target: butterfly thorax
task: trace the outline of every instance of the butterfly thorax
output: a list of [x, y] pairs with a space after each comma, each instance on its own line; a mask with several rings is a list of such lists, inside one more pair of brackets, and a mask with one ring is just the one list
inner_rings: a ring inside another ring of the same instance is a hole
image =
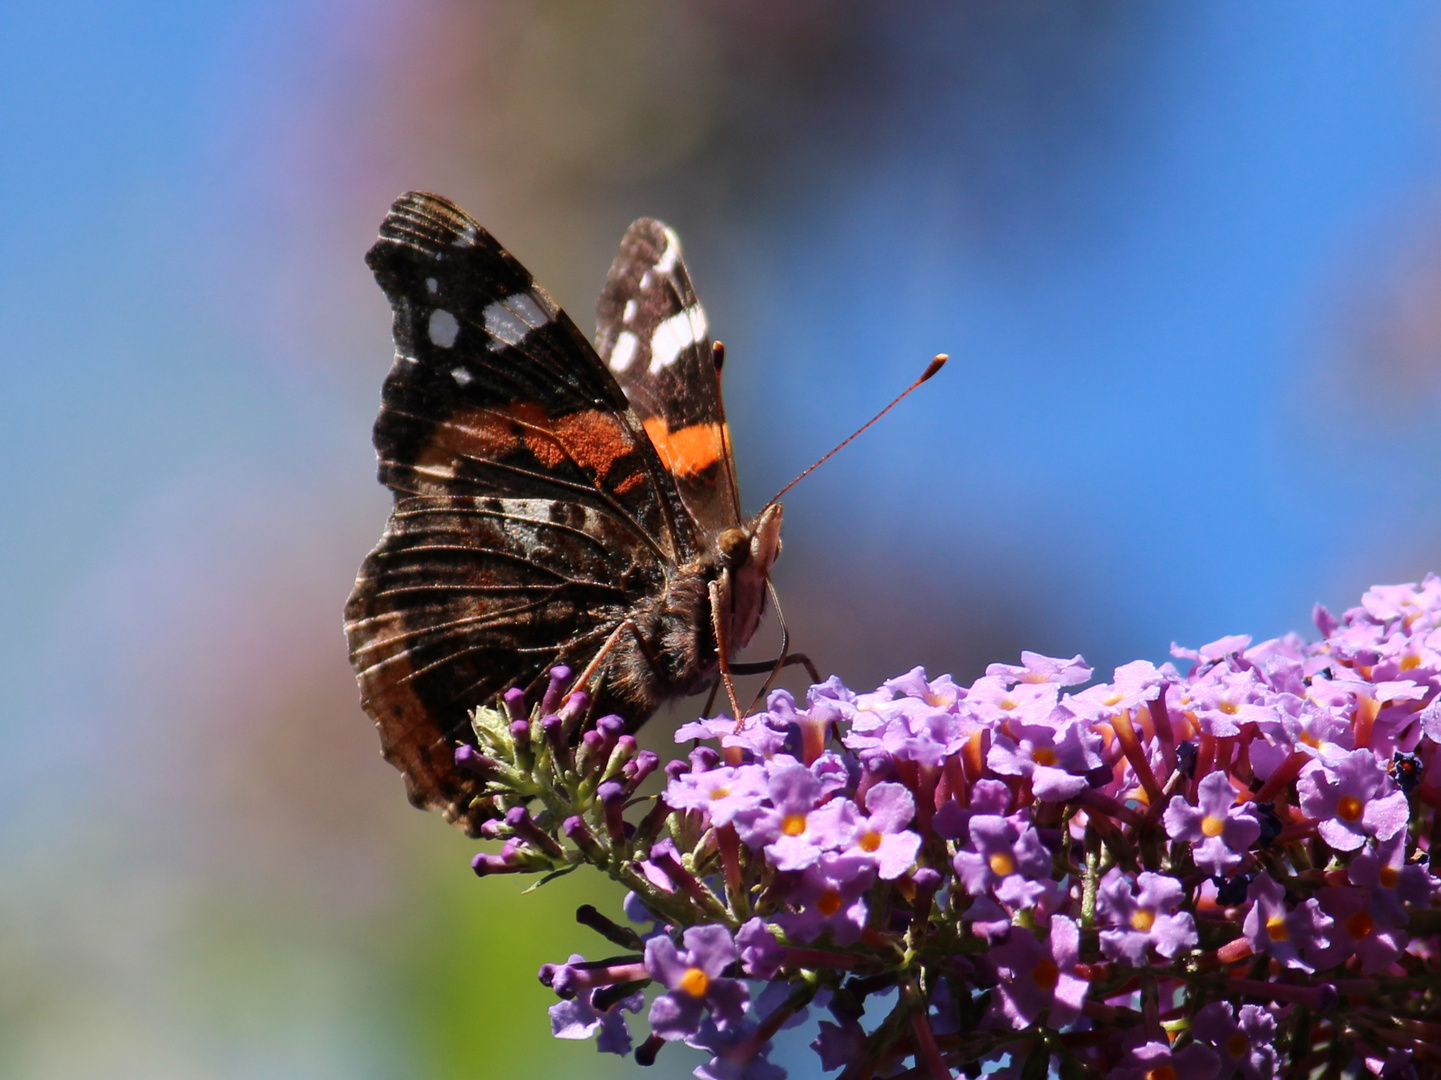
[[715, 540], [714, 549], [675, 568], [660, 596], [638, 597], [632, 610], [637, 632], [618, 639], [597, 703], [602, 708], [614, 708], [633, 718], [646, 718], [662, 701], [708, 690], [719, 675], [719, 658], [711, 596], [719, 600], [728, 655], [750, 643], [763, 615], [769, 572], [780, 550], [781, 506], [769, 506], [751, 522], [724, 530]]

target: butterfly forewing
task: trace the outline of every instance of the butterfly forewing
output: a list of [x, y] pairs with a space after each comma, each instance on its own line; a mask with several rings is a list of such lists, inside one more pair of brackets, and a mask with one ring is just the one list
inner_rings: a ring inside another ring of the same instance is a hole
[[632, 223], [623, 239], [598, 303], [597, 350], [621, 387], [675, 481], [683, 501], [708, 536], [738, 523], [739, 509], [707, 321], [688, 274], [675, 233], [659, 221], [644, 218]]
[[346, 612], [346, 628], [365, 706], [380, 726], [384, 755], [405, 773], [411, 799], [474, 831], [483, 816], [470, 805], [479, 787], [453, 764], [455, 742], [470, 739], [469, 713], [509, 686], [533, 686], [556, 662], [583, 663], [643, 598], [661, 595], [676, 564], [693, 561], [705, 540], [616, 381], [568, 317], [487, 232], [452, 204], [435, 196], [412, 193], [396, 201], [367, 260], [393, 306], [396, 360], [384, 387], [374, 434], [381, 480], [395, 492], [395, 506], [384, 536], [363, 565]]

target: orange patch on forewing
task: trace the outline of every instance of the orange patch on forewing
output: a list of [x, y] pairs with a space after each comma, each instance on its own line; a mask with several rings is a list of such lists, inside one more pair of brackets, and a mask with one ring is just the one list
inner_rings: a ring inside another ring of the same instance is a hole
[[706, 423], [687, 426], [672, 432], [663, 418], [652, 417], [645, 420], [643, 425], [666, 469], [674, 475], [681, 477], [694, 476], [719, 462], [724, 452], [725, 440], [720, 424]]
[[568, 460], [600, 477], [606, 476], [618, 460], [634, 450], [634, 438], [616, 415], [598, 410], [586, 410], [554, 418], [547, 415], [543, 407], [531, 402], [516, 402], [510, 406], [510, 412], [520, 424], [527, 449], [547, 468], [556, 468]]
[[600, 477], [607, 475], [618, 460], [633, 451], [635, 445], [634, 438], [616, 415], [598, 410], [587, 410], [558, 418], [552, 423], [557, 437], [578, 464], [593, 471]]
[[492, 409], [470, 408], [458, 411], [436, 427], [429, 443], [416, 459], [416, 467], [423, 468], [449, 465], [457, 459], [494, 460], [517, 448], [519, 444], [519, 432], [513, 420]]
[[526, 447], [545, 468], [556, 468], [567, 459], [567, 453], [553, 433], [553, 422], [542, 406], [535, 402], [514, 402], [509, 408], [511, 415], [519, 422]]

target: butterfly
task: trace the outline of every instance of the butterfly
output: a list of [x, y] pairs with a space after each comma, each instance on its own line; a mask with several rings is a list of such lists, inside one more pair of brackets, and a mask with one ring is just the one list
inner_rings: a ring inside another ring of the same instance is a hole
[[512, 687], [535, 689], [557, 664], [579, 671], [599, 658], [589, 685], [595, 715], [615, 711], [636, 728], [663, 702], [705, 690], [717, 681], [722, 656], [749, 644], [762, 619], [771, 568], [780, 550], [781, 505], [774, 501], [750, 519], [742, 518], [719, 386], [719, 361], [673, 230], [652, 219], [638, 220], [627, 230], [600, 296], [595, 346], [513, 256], [467, 214], [442, 197], [412, 191], [394, 202], [366, 259], [393, 308], [395, 355], [374, 429], [380, 481], [395, 494], [385, 533], [363, 563], [345, 611], [345, 628], [364, 707], [378, 725], [384, 757], [404, 773], [409, 800], [476, 834], [485, 812], [472, 805], [481, 783], [454, 763], [455, 747], [472, 739], [470, 713]]

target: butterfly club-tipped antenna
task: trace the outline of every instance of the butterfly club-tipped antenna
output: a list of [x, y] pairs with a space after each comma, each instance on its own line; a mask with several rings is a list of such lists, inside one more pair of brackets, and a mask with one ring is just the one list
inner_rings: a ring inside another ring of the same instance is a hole
[[869, 420], [848, 437], [803, 471], [784, 487], [767, 503], [762, 512], [778, 502], [785, 495], [800, 482], [843, 449], [876, 423], [910, 394], [935, 375], [949, 359], [948, 354], [938, 353], [919, 377]]
[[[723, 665], [723, 681], [734, 702], [734, 692], [729, 676], [733, 674], [757, 674], [768, 670], [769, 674], [747, 713], [751, 712], [770, 690], [782, 669], [793, 664], [803, 664], [813, 682], [820, 682], [818, 671], [807, 655], [789, 653], [789, 632], [786, 627], [778, 596], [773, 586], [768, 582], [768, 591], [782, 628], [782, 643], [779, 657], [773, 662], [758, 662], [741, 664]], [[940, 371], [949, 358], [948, 354], [939, 353], [931, 360], [922, 374], [868, 421], [788, 483], [765, 505], [757, 519], [801, 481], [834, 456], [882, 418], [905, 398]], [[716, 369], [718, 378], [724, 355], [723, 347], [716, 343]], [[742, 721], [737, 713], [737, 733]]]

